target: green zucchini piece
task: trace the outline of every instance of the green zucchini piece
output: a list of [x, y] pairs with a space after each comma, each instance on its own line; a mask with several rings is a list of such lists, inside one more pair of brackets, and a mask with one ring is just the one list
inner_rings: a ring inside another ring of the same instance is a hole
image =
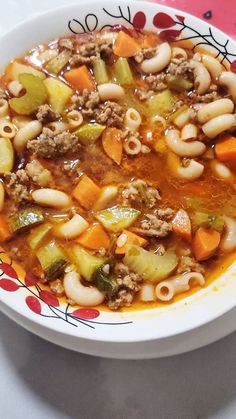
[[133, 76], [127, 59], [122, 57], [120, 57], [116, 62], [113, 67], [113, 70], [114, 76], [117, 82], [122, 85], [131, 85], [133, 82]]
[[23, 230], [37, 225], [43, 222], [44, 220], [44, 214], [42, 209], [38, 207], [28, 207], [18, 211], [17, 213], [10, 217], [9, 218], [9, 224], [11, 229], [13, 233], [19, 232]]
[[87, 145], [94, 143], [101, 135], [105, 129], [106, 127], [102, 125], [96, 123], [92, 124], [93, 123], [89, 123], [84, 125], [74, 132], [74, 133], [82, 144]]
[[140, 214], [140, 211], [136, 210], [137, 209], [126, 207], [117, 206], [105, 209], [101, 211], [96, 212], [95, 217], [107, 230], [115, 233], [121, 231], [126, 228], [130, 227], [136, 220]]
[[31, 250], [35, 251], [42, 243], [42, 241], [47, 239], [50, 232], [52, 228], [52, 226], [50, 223], [46, 223], [34, 229], [33, 230], [29, 235], [27, 239], [27, 242]]
[[41, 71], [36, 69], [33, 67], [29, 65], [23, 64], [16, 61], [14, 61], [10, 66], [9, 70], [10, 78], [13, 80], [18, 80], [19, 76], [20, 75], [24, 73], [25, 74], [34, 74], [32, 75], [42, 78], [40, 79], [44, 79], [46, 78], [46, 74], [45, 74]]
[[1, 138], [0, 141], [0, 173], [3, 173], [11, 171], [13, 169], [14, 161], [14, 151], [12, 141], [8, 138]]
[[191, 90], [193, 87], [193, 82], [180, 76], [168, 75], [167, 80], [167, 84], [170, 89], [178, 92], [182, 92]]
[[71, 57], [72, 53], [68, 50], [63, 50], [60, 54], [50, 60], [46, 66], [47, 67], [45, 67], [48, 72], [55, 75], [58, 75], [68, 62]]
[[36, 255], [46, 276], [47, 280], [51, 280], [60, 277], [63, 273], [68, 262], [61, 248], [53, 241], [46, 245], [41, 247], [36, 251]]
[[106, 293], [110, 298], [115, 297], [118, 292], [119, 288], [119, 285], [118, 285], [116, 280], [110, 274], [106, 274], [103, 270], [103, 265], [94, 272], [93, 278], [93, 281], [96, 285], [98, 289], [102, 292]]
[[18, 114], [23, 115], [29, 115], [36, 111], [38, 107], [46, 102], [47, 96], [47, 91], [43, 81], [40, 77], [39, 77], [32, 74], [27, 73], [19, 75], [19, 80], [27, 92], [22, 96], [18, 98], [13, 98], [9, 100], [9, 104], [12, 110]]
[[197, 229], [200, 227], [208, 228], [212, 228], [219, 232], [221, 234], [224, 228], [224, 218], [219, 215], [212, 213], [199, 212], [195, 212], [192, 217], [193, 229]]
[[129, 268], [131, 270], [137, 274], [145, 280], [156, 283], [166, 278], [173, 272], [176, 267], [178, 263], [178, 259], [175, 253], [172, 249], [167, 250], [163, 256], [157, 255], [141, 248], [141, 247], [134, 245], [127, 245], [127, 250], [124, 258], [124, 262]]
[[104, 264], [105, 260], [102, 258], [93, 255], [78, 245], [73, 245], [70, 250], [71, 253], [70, 253], [72, 261], [76, 266], [78, 270], [78, 271], [83, 278], [88, 281], [91, 281], [94, 273], [100, 266]]
[[67, 85], [58, 79], [52, 77], [48, 77], [44, 82], [45, 87], [46, 87], [49, 99], [49, 103], [54, 111], [60, 113], [62, 113], [66, 105], [66, 104], [72, 95], [73, 94], [73, 90]]
[[150, 115], [151, 116], [159, 115], [164, 116], [174, 110], [175, 102], [176, 102], [175, 98], [169, 89], [166, 90], [153, 96], [152, 96], [148, 99], [147, 104]]
[[109, 80], [105, 62], [101, 59], [97, 59], [93, 61], [93, 71], [95, 79], [97, 84], [103, 84], [108, 82]]

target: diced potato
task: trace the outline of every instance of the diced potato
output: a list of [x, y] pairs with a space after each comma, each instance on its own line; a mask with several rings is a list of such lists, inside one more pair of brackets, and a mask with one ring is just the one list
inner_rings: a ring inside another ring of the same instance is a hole
[[16, 61], [14, 61], [9, 67], [7, 73], [10, 79], [14, 80], [18, 80], [20, 74], [31, 74], [38, 77], [45, 80], [46, 76], [42, 71], [38, 70], [33, 67], [29, 65], [23, 64]]
[[49, 102], [52, 108], [55, 112], [61, 113], [64, 109], [66, 104], [73, 93], [73, 91], [71, 88], [61, 81], [55, 78], [47, 78], [44, 82], [45, 85], [49, 96]]
[[4, 173], [12, 170], [13, 169], [14, 159], [14, 152], [12, 143], [10, 139], [8, 138], [0, 138], [0, 173]]

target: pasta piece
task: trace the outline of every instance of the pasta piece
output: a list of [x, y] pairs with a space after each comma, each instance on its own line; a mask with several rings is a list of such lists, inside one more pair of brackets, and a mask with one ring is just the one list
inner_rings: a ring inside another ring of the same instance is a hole
[[179, 131], [175, 130], [168, 130], [166, 134], [166, 142], [169, 149], [179, 156], [182, 157], [196, 157], [202, 155], [206, 149], [206, 147], [202, 142], [198, 141], [184, 142], [186, 141], [181, 140], [179, 135]]
[[169, 64], [171, 60], [171, 56], [172, 52], [170, 46], [167, 42], [165, 42], [160, 45], [157, 50], [157, 54], [152, 58], [144, 60], [141, 64], [140, 67], [141, 71], [145, 73], [156, 73], [160, 72]]
[[33, 139], [38, 136], [41, 132], [43, 127], [41, 123], [39, 121], [35, 120], [34, 120], [25, 125], [21, 128], [19, 130], [16, 135], [14, 139], [14, 146], [17, 152], [23, 152], [27, 144], [27, 142]]
[[173, 299], [175, 295], [189, 290], [191, 286], [191, 281], [195, 282], [199, 285], [203, 287], [205, 283], [205, 280], [202, 274], [197, 272], [192, 272], [188, 273], [185, 273], [172, 279], [161, 282], [157, 285], [155, 290], [157, 299], [161, 300], [162, 301], [169, 301]]
[[64, 277], [64, 285], [66, 296], [76, 303], [82, 306], [88, 306], [92, 307], [100, 304], [104, 301], [105, 295], [93, 286], [88, 287], [81, 284], [80, 275], [76, 272], [72, 271], [67, 273]]
[[125, 127], [131, 131], [136, 131], [138, 130], [140, 126], [142, 121], [141, 117], [139, 113], [136, 109], [132, 108], [129, 108], [126, 112], [124, 121], [125, 125]]

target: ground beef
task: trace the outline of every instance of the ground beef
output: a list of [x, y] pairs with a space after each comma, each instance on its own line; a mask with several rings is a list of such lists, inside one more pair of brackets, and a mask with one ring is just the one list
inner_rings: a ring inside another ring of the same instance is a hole
[[212, 91], [212, 92], [201, 95], [195, 92], [191, 92], [188, 94], [189, 98], [190, 98], [196, 103], [210, 103], [220, 98], [220, 97], [217, 91]]
[[21, 170], [17, 170], [14, 174], [13, 172], [9, 172], [5, 173], [4, 178], [4, 183], [7, 193], [17, 206], [20, 204], [31, 200], [31, 196], [29, 191], [30, 189], [30, 179], [25, 170], [23, 169], [19, 169]]
[[50, 281], [49, 285], [51, 290], [56, 296], [61, 297], [66, 294], [65, 293], [63, 282], [59, 279], [55, 279], [57, 280]]
[[128, 183], [123, 191], [122, 190], [123, 205], [127, 205], [131, 202], [138, 204], [145, 204], [145, 206], [149, 208], [153, 208], [158, 200], [162, 199], [161, 198], [158, 190], [149, 185], [144, 181], [140, 179], [137, 179], [132, 181]]
[[167, 69], [167, 73], [174, 76], [179, 76], [183, 77], [187, 79], [193, 80], [193, 66], [189, 60], [179, 60], [180, 62], [176, 64], [176, 63], [171, 62], [168, 67]]
[[177, 273], [196, 272], [202, 273], [202, 275], [205, 271], [204, 267], [199, 263], [192, 257], [188, 256], [182, 256], [180, 259], [180, 261], [177, 269]]
[[50, 122], [52, 122], [58, 119], [59, 119], [60, 115], [56, 112], [52, 110], [50, 106], [48, 104], [44, 104], [44, 105], [39, 106], [36, 116], [36, 117], [42, 124], [46, 124]]
[[29, 163], [26, 166], [25, 170], [28, 176], [32, 179], [33, 183], [42, 187], [50, 186], [52, 184], [53, 180], [52, 176], [49, 170], [45, 168], [44, 168], [42, 164], [36, 160], [34, 160]]
[[74, 50], [74, 46], [72, 40], [69, 38], [64, 38], [59, 40], [58, 45], [60, 48], [64, 48], [72, 51]]
[[134, 92], [137, 97], [140, 101], [144, 101], [150, 98], [155, 93], [154, 90], [136, 89], [135, 88], [135, 92]]
[[144, 219], [140, 223], [140, 227], [133, 228], [133, 231], [143, 236], [151, 237], [156, 238], [162, 238], [167, 236], [172, 230], [171, 219], [173, 218], [174, 212], [170, 207], [165, 209], [160, 209], [156, 210], [151, 214], [146, 214]]
[[117, 263], [114, 268], [114, 272], [118, 286], [119, 286], [119, 290], [115, 298], [109, 299], [108, 303], [109, 309], [116, 310], [121, 307], [126, 306], [130, 306], [134, 298], [134, 294], [140, 290], [140, 285], [139, 285], [142, 280], [137, 274], [130, 272], [128, 267], [122, 263]]
[[156, 75], [150, 75], [145, 78], [145, 80], [147, 83], [149, 87], [150, 90], [151, 88], [151, 91], [158, 92], [166, 89], [167, 88], [166, 79], [166, 73], [164, 72], [161, 73]]
[[156, 48], [148, 48], [140, 50], [135, 54], [134, 59], [139, 65], [143, 60], [153, 58], [155, 56], [156, 52]]
[[73, 134], [68, 131], [64, 131], [58, 134], [47, 128], [43, 128], [42, 132], [38, 138], [28, 141], [27, 145], [27, 149], [36, 156], [49, 159], [58, 157], [63, 156], [67, 154], [72, 151], [74, 152], [78, 151], [80, 145], [77, 137]]
[[81, 110], [83, 116], [86, 116], [95, 119], [97, 123], [104, 124], [108, 126], [120, 128], [122, 127], [125, 113], [125, 111], [122, 106], [115, 102], [109, 101], [104, 102], [106, 103], [101, 102], [98, 92], [89, 92], [86, 88], [81, 95], [74, 95], [72, 98], [72, 102], [74, 103], [73, 108], [77, 108]]
[[73, 66], [84, 64], [89, 65], [87, 64], [92, 64], [94, 60], [102, 58], [102, 59], [106, 59], [112, 52], [113, 50], [113, 46], [111, 41], [102, 39], [99, 39], [95, 42], [88, 42], [79, 46], [77, 53], [72, 56], [70, 60], [70, 64]]
[[76, 159], [77, 160], [65, 161], [62, 166], [62, 170], [68, 177], [72, 178], [72, 181], [75, 182], [79, 179], [78, 178], [81, 174], [80, 164], [80, 160]]

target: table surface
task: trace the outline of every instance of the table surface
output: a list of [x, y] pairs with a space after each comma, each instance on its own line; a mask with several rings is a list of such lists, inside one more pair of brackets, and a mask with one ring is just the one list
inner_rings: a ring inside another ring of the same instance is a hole
[[[165, 359], [141, 361], [125, 361], [101, 359], [71, 352], [44, 341], [24, 330], [0, 313], [0, 395], [1, 417], [5, 419], [60, 419], [64, 418], [87, 419], [201, 419], [205, 418], [224, 419], [236, 419], [236, 333], [214, 344], [193, 352]], [[30, 14], [67, 3], [66, 0], [18, 0], [6, 0], [1, 4], [0, 31], [5, 30]], [[193, 2], [189, 0], [159, 0], [163, 3], [184, 8], [201, 15], [203, 9], [194, 5], [199, 4], [215, 7], [212, 0]], [[227, 6], [232, 3], [236, 0], [227, 0]], [[220, 4], [220, 0], [214, 0], [214, 4]], [[71, 4], [79, 0], [70, 0]], [[218, 26], [225, 24], [221, 21]]]

